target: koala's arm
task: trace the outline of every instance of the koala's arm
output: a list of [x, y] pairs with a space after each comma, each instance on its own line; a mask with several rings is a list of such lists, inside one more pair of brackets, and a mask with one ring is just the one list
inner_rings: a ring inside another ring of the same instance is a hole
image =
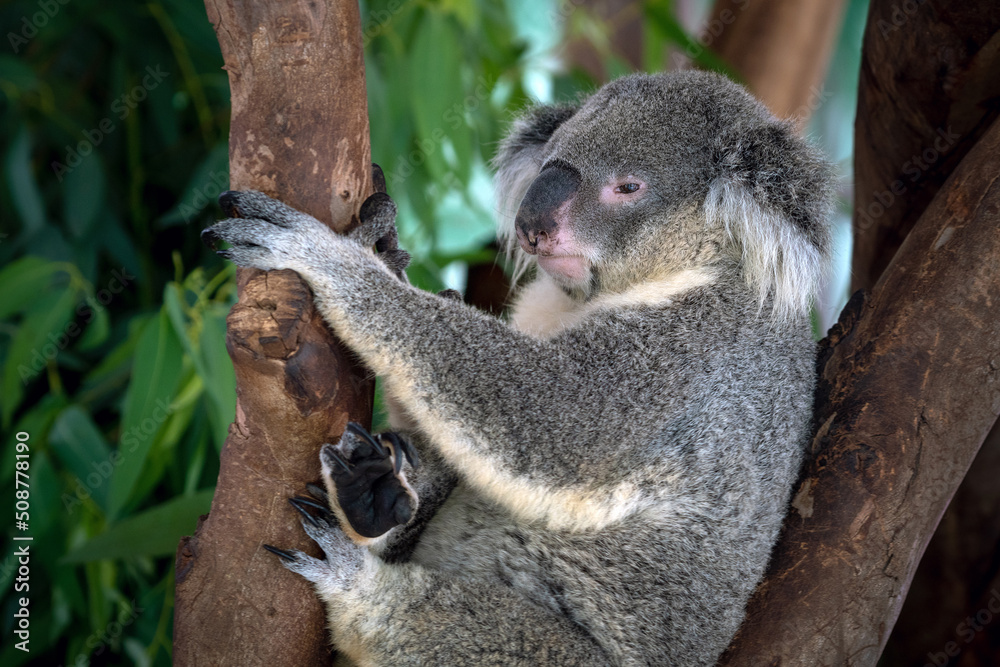
[[[622, 497], [621, 480], [596, 479], [585, 471], [601, 465], [609, 451], [578, 447], [578, 438], [568, 436], [584, 424], [592, 427], [588, 435], [612, 442], [616, 435], [592, 432], [600, 399], [589, 376], [586, 347], [533, 338], [465, 304], [419, 290], [402, 282], [364, 245], [334, 234], [317, 221], [257, 192], [233, 193], [235, 210], [245, 219], [225, 220], [205, 232], [234, 246], [222, 253], [241, 265], [267, 269], [289, 268], [298, 271], [314, 290], [318, 308], [335, 332], [383, 379], [386, 387], [460, 475], [483, 493], [523, 517], [565, 526], [593, 526], [613, 521], [635, 509]], [[615, 386], [605, 385], [601, 391], [615, 392]]]

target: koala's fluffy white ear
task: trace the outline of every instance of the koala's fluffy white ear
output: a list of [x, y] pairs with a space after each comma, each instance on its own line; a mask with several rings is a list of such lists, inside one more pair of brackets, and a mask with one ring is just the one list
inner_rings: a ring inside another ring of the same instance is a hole
[[720, 136], [714, 150], [718, 172], [711, 185], [705, 204], [706, 214], [710, 223], [724, 226], [740, 256], [745, 278], [751, 289], [758, 295], [761, 307], [771, 298], [773, 317], [787, 319], [807, 312], [829, 265], [831, 244], [829, 221], [833, 203], [832, 167], [817, 150], [796, 135], [792, 124], [775, 120], [757, 127], [736, 129]]
[[575, 114], [580, 107], [576, 105], [540, 105], [529, 109], [513, 123], [494, 160], [496, 201], [498, 209], [498, 238], [510, 254], [516, 245], [514, 222], [519, 205], [528, 189], [540, 171], [544, 147], [558, 127]]

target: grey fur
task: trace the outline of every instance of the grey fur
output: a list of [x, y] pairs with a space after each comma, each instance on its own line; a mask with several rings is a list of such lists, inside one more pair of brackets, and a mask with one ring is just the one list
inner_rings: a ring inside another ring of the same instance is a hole
[[[224, 221], [206, 232], [233, 244], [227, 255], [242, 266], [295, 269], [312, 285], [320, 310], [336, 333], [384, 380], [386, 389], [404, 411], [424, 465], [403, 470], [420, 503], [413, 520], [360, 549], [335, 528], [305, 527], [329, 555], [325, 562], [294, 553], [288, 567], [312, 580], [328, 606], [334, 642], [362, 665], [712, 665], [742, 622], [746, 601], [762, 575], [781, 524], [810, 426], [815, 349], [809, 333], [808, 303], [828, 254], [829, 170], [811, 149], [739, 87], [715, 75], [687, 73], [622, 78], [597, 91], [579, 109], [534, 110], [514, 126], [497, 162], [504, 201], [519, 201], [541, 167], [555, 160], [580, 173], [581, 185], [559, 215], [586, 253], [588, 281], [559, 288], [543, 272], [521, 295], [514, 323], [534, 308], [547, 316], [521, 331], [452, 299], [422, 292], [398, 280], [370, 249], [328, 232], [320, 223], [256, 192], [235, 194], [242, 219]], [[640, 194], [609, 205], [597, 193], [629, 177], [645, 184]]]

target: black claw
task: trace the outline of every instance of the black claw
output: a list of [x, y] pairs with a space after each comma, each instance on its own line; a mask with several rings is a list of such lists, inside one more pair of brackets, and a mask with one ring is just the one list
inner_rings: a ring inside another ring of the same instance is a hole
[[241, 217], [236, 206], [236, 200], [239, 193], [235, 191], [225, 191], [219, 195], [218, 201], [222, 209], [227, 216], [235, 218]]
[[388, 440], [392, 447], [392, 453], [394, 470], [394, 474], [398, 475], [401, 471], [403, 460], [403, 454], [401, 444], [401, 440], [398, 435], [392, 432], [385, 432], [380, 434], [379, 438]]
[[329, 508], [312, 498], [301, 496], [295, 496], [294, 500], [301, 504], [316, 509], [325, 517], [329, 512]]
[[216, 251], [218, 247], [218, 243], [221, 239], [213, 225], [204, 229], [201, 233], [201, 239], [211, 250]]
[[297, 560], [293, 554], [289, 552], [275, 547], [267, 544], [262, 544], [263, 548], [272, 553], [285, 560], [293, 562]]
[[360, 424], [353, 422], [348, 422], [347, 426], [347, 430], [351, 432], [355, 435], [364, 439], [371, 445], [380, 456], [385, 456], [386, 452], [382, 445], [365, 429]]
[[399, 456], [400, 451], [404, 455], [406, 459], [414, 469], [418, 468], [420, 464], [418, 455], [410, 442], [402, 438], [395, 432], [388, 431], [380, 434], [380, 437], [384, 437], [390, 440], [396, 451], [396, 475], [401, 470], [402, 460]]
[[379, 165], [375, 163], [372, 163], [372, 176], [373, 188], [375, 192], [385, 193], [387, 192], [386, 181], [383, 171]]
[[289, 498], [288, 501], [310, 524], [316, 527], [322, 527], [318, 520], [314, 517], [303, 507], [298, 502], [298, 497], [294, 498]]
[[307, 491], [315, 498], [329, 507], [329, 495], [325, 489], [314, 483], [308, 483], [306, 486]]
[[331, 445], [321, 450], [329, 457], [333, 459], [346, 473], [351, 474], [353, 471], [349, 463], [342, 458]]

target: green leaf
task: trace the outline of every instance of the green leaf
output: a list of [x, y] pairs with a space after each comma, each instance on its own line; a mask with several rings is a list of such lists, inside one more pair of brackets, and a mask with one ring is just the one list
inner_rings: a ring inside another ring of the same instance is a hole
[[175, 394], [182, 370], [183, 352], [165, 311], [161, 311], [144, 329], [137, 344], [131, 379], [126, 395], [121, 428], [122, 435], [119, 450], [123, 458], [112, 476], [109, 500], [109, 516], [116, 516], [126, 504], [141, 472], [155, 437], [170, 414], [170, 402]]
[[226, 318], [229, 308], [219, 303], [218, 306], [204, 313], [200, 344], [206, 374], [202, 378], [212, 401], [211, 410], [209, 414], [217, 450], [221, 450], [227, 436], [230, 424], [234, 420], [236, 408], [235, 375], [233, 365], [226, 348]]
[[93, 318], [87, 323], [83, 333], [76, 347], [77, 350], [87, 351], [93, 349], [102, 343], [108, 338], [110, 331], [110, 323], [107, 309], [92, 309]]
[[461, 101], [464, 97], [460, 68], [462, 60], [460, 46], [452, 23], [438, 12], [429, 11], [425, 14], [413, 45], [409, 65], [410, 92], [409, 97], [416, 123], [417, 133], [417, 145], [409, 154], [411, 162], [417, 167], [425, 161], [436, 181], [444, 180], [449, 171], [444, 152], [445, 143], [451, 142], [458, 160], [466, 159], [469, 151], [459, 147], [467, 138], [467, 130]]
[[63, 180], [64, 196], [63, 207], [66, 226], [75, 238], [82, 238], [90, 234], [95, 222], [105, 206], [105, 178], [101, 160], [96, 157], [81, 161], [79, 166], [66, 173]]
[[176, 498], [116, 523], [105, 532], [93, 538], [68, 554], [63, 560], [68, 563], [75, 563], [106, 559], [116, 559], [139, 556], [159, 556], [174, 555], [180, 538], [193, 533], [199, 516], [208, 512], [211, 506], [214, 488], [193, 494]]
[[49, 435], [49, 441], [54, 453], [76, 479], [76, 483], [70, 489], [75, 492], [78, 484], [93, 497], [96, 503], [103, 509], [107, 510], [108, 483], [117, 461], [118, 451], [113, 455], [110, 447], [103, 436], [89, 416], [78, 406], [73, 405], [63, 411], [55, 421]]
[[0, 292], [0, 319], [6, 318], [19, 311], [50, 289], [53, 276], [62, 270], [59, 263], [36, 257], [28, 256], [15, 261], [0, 271], [0, 285], [5, 286]]
[[34, 301], [13, 337], [4, 364], [2, 403], [2, 421], [5, 426], [9, 424], [14, 412], [22, 400], [25, 387], [44, 373], [48, 362], [57, 358], [59, 353], [71, 344], [75, 335], [80, 334], [79, 326], [69, 323], [80, 294], [77, 289], [67, 288], [60, 292], [46, 294]]
[[167, 226], [191, 222], [195, 216], [215, 201], [220, 193], [228, 189], [229, 180], [228, 163], [228, 144], [220, 143], [214, 147], [204, 160], [193, 172], [184, 191], [173, 208], [156, 221], [159, 226]]
[[32, 148], [30, 136], [26, 127], [22, 126], [11, 144], [5, 160], [6, 179], [13, 204], [22, 222], [24, 233], [33, 235], [45, 226], [46, 216], [42, 197], [34, 173], [31, 157]]
[[701, 45], [698, 40], [688, 34], [680, 23], [672, 13], [667, 3], [646, 3], [643, 8], [646, 17], [654, 27], [658, 29], [664, 36], [681, 47], [692, 60], [702, 68], [719, 72], [736, 81], [741, 80], [735, 71], [712, 50]]

